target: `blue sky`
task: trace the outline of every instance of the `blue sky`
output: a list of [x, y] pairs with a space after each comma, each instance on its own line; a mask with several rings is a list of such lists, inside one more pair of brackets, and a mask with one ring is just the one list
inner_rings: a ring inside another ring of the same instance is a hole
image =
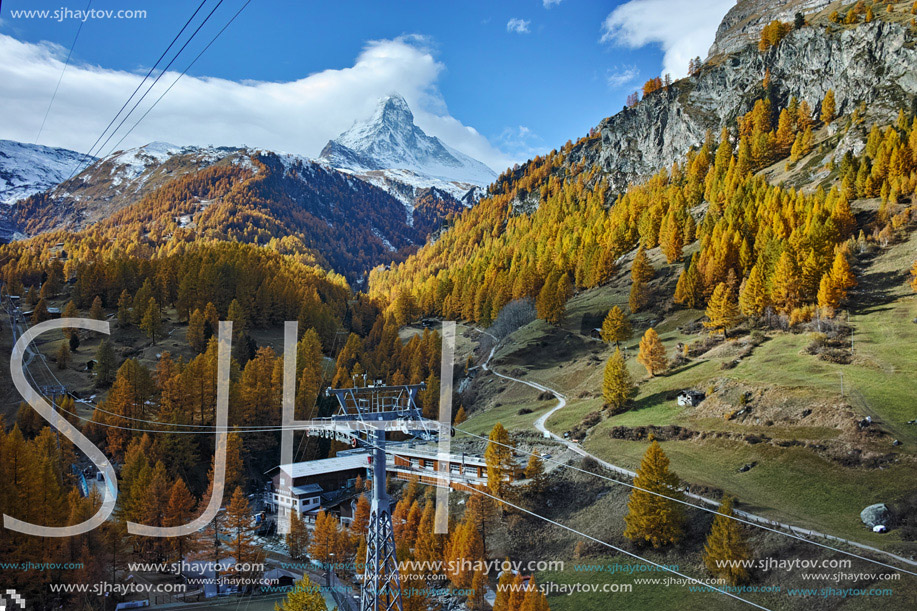
[[[325, 140], [368, 114], [374, 98], [397, 89], [408, 99], [422, 128], [500, 171], [503, 165], [564, 144], [620, 109], [627, 94], [664, 69], [682, 75], [689, 55], [705, 55], [715, 28], [733, 0], [715, 0], [704, 10], [685, 0], [632, 0], [623, 3], [570, 0], [487, 2], [382, 1], [298, 2], [275, 0], [255, 0], [190, 70], [191, 79], [184, 79], [123, 143], [126, 147], [163, 139], [179, 144], [252, 145], [315, 156]], [[147, 10], [145, 19], [89, 19], [85, 22], [39, 143], [86, 150], [198, 4], [191, 1], [93, 0], [91, 8], [99, 10]], [[86, 9], [86, 0], [6, 0], [0, 12], [0, 62], [9, 67], [0, 70], [0, 114], [21, 119], [0, 125], [0, 137], [33, 141], [78, 25], [78, 21], [14, 17], [12, 11], [35, 9]], [[172, 68], [181, 70], [245, 0], [226, 0]], [[176, 75], [166, 75], [147, 101], [153, 101]], [[208, 0], [198, 22], [218, 1]]]

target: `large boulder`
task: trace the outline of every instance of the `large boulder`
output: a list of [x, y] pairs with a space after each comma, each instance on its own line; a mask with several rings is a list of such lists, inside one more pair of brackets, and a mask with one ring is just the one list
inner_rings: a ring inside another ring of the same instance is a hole
[[867, 507], [861, 512], [860, 517], [863, 523], [871, 528], [879, 525], [883, 525], [887, 526], [891, 518], [891, 513], [887, 506], [883, 503], [879, 503]]

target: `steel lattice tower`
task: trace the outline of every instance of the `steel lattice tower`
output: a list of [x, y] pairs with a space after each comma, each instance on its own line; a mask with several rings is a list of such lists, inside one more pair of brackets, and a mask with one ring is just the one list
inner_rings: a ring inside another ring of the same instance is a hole
[[436, 435], [424, 420], [415, 400], [418, 391], [425, 388], [425, 384], [395, 386], [372, 386], [342, 389], [328, 389], [327, 394], [337, 397], [341, 409], [331, 420], [341, 422], [359, 423], [367, 438], [358, 442], [372, 450], [372, 495], [363, 583], [361, 589], [361, 611], [403, 611], [400, 577], [398, 567], [390, 503], [386, 488], [386, 430], [396, 424], [404, 432], [428, 440], [433, 439]]
[[371, 509], [367, 535], [367, 547], [364, 571], [364, 580], [361, 590], [361, 611], [403, 610], [400, 579], [397, 562], [390, 502], [386, 489], [385, 430], [381, 429], [373, 433], [373, 479]]

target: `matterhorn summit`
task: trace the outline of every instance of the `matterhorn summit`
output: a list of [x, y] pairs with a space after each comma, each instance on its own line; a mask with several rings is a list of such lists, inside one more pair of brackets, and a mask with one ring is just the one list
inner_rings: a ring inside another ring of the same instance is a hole
[[[373, 115], [368, 121], [355, 123], [351, 128], [327, 144], [322, 151], [319, 160], [336, 168], [359, 173], [393, 171], [401, 181], [422, 184], [425, 178], [452, 183], [466, 191], [475, 186], [482, 187], [488, 185], [496, 178], [496, 174], [484, 164], [444, 144], [439, 138], [428, 135], [414, 123], [413, 113], [404, 98], [396, 93], [379, 100]], [[426, 186], [444, 186], [432, 183]], [[413, 175], [414, 179], [404, 180]]]

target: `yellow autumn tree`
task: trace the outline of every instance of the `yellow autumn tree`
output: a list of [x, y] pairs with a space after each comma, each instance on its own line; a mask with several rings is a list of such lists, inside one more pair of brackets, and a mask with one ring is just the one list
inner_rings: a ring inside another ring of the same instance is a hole
[[604, 372], [602, 392], [605, 406], [613, 413], [620, 411], [621, 409], [633, 395], [635, 388], [630, 374], [627, 368], [624, 357], [619, 348], [616, 348], [615, 352], [607, 361]]
[[794, 259], [790, 252], [785, 250], [778, 260], [771, 282], [771, 290], [770, 299], [778, 310], [788, 313], [798, 305], [799, 277], [799, 271]]
[[658, 443], [653, 441], [644, 456], [634, 479], [634, 488], [628, 500], [628, 513], [625, 519], [626, 527], [623, 535], [632, 541], [639, 543], [647, 543], [656, 548], [679, 542], [684, 536], [684, 516], [681, 503], [682, 495], [679, 489], [680, 481], [677, 475], [669, 470], [669, 460]]
[[488, 481], [488, 487], [493, 495], [501, 499], [506, 497], [514, 475], [514, 468], [512, 444], [509, 434], [502, 424], [498, 422], [491, 431], [489, 437], [489, 442], [485, 451], [485, 460], [487, 465]]
[[650, 376], [654, 376], [664, 371], [667, 365], [667, 357], [666, 350], [657, 333], [653, 328], [649, 328], [644, 334], [639, 345], [639, 351], [637, 359], [647, 370]]
[[627, 316], [619, 306], [615, 305], [609, 311], [603, 322], [601, 329], [601, 336], [603, 340], [608, 343], [614, 342], [616, 345], [620, 342], [629, 340], [633, 336], [633, 331], [629, 320]]
[[747, 316], [755, 318], [760, 317], [764, 312], [769, 303], [764, 277], [759, 267], [755, 264], [749, 273], [748, 277], [743, 284], [739, 296], [739, 308], [741, 313]]
[[833, 89], [828, 89], [822, 102], [820, 118], [825, 125], [830, 125], [836, 118], [836, 106], [835, 95]]
[[666, 257], [668, 263], [673, 263], [681, 259], [683, 254], [684, 238], [682, 226], [678, 221], [676, 215], [670, 212], [664, 221], [660, 235], [660, 245], [662, 250]]
[[327, 611], [327, 607], [320, 587], [313, 582], [308, 576], [304, 576], [293, 588], [284, 600], [280, 603], [275, 604], [275, 611]]
[[745, 565], [751, 558], [751, 553], [742, 529], [742, 524], [734, 519], [732, 497], [725, 496], [720, 505], [705, 544], [704, 562], [707, 569], [713, 576], [723, 579], [731, 586], [737, 586], [747, 582], [750, 577], [749, 568]]
[[724, 339], [726, 338], [728, 329], [736, 325], [740, 319], [740, 312], [731, 292], [725, 283], [719, 283], [716, 287], [708, 303], [706, 310], [706, 314], [709, 320], [703, 324], [704, 326], [713, 330], [722, 330]]

